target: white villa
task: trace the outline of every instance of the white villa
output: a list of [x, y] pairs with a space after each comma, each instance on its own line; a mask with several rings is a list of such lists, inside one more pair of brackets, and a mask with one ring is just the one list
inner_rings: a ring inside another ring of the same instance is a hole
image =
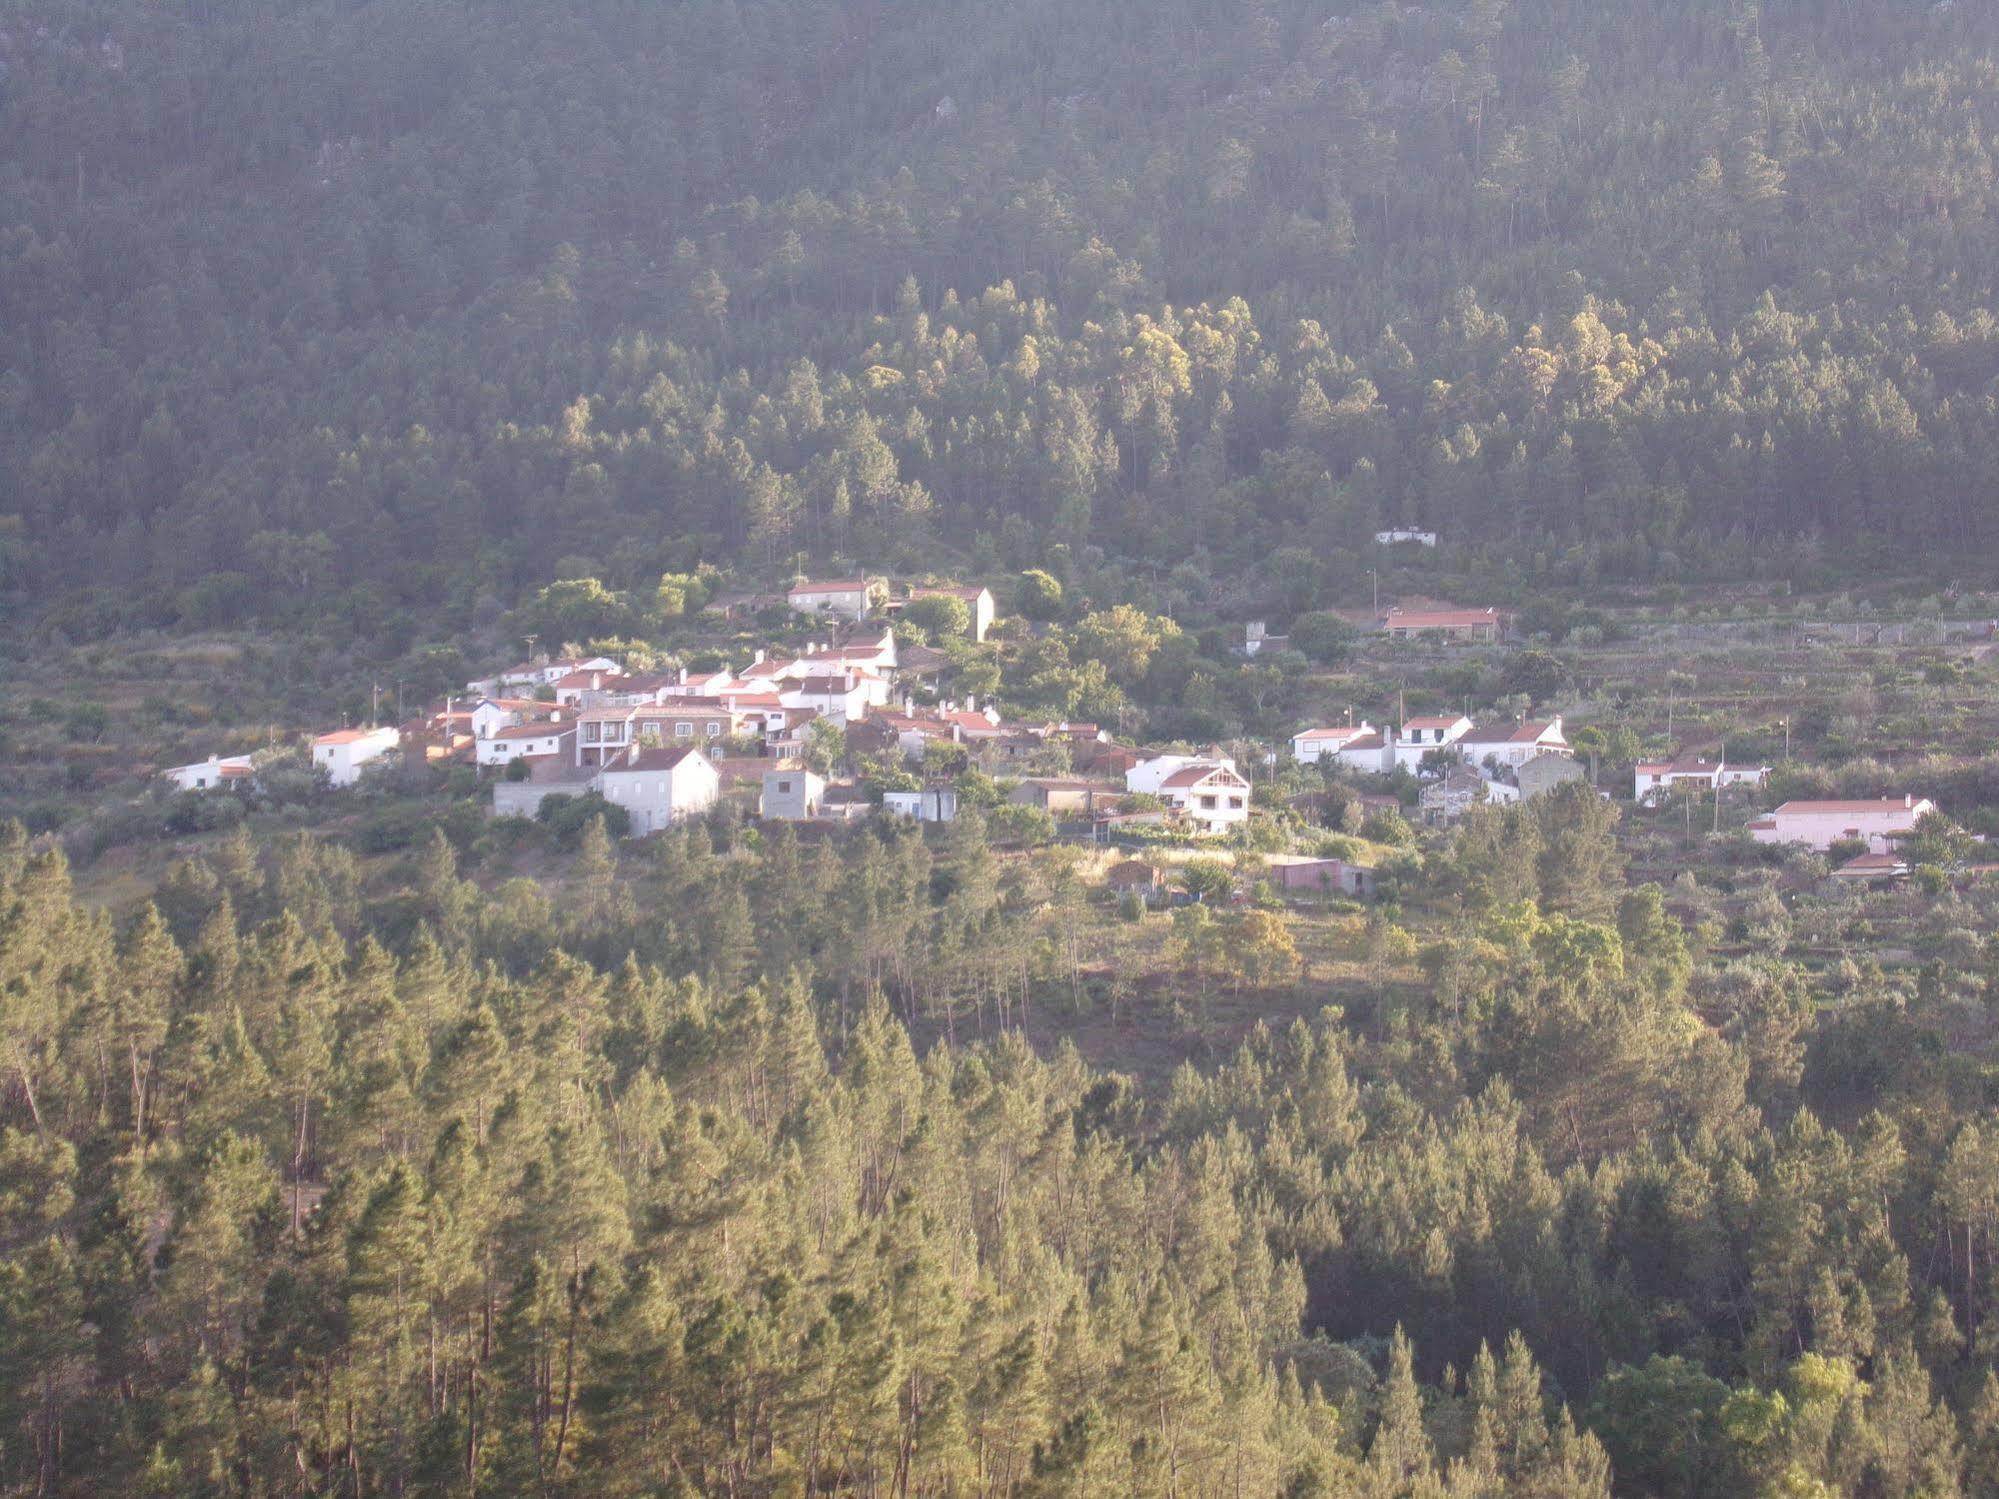
[[359, 778], [366, 765], [399, 746], [400, 732], [391, 726], [369, 729], [349, 729], [319, 735], [313, 740], [312, 757], [314, 765], [325, 770], [331, 785], [337, 788], [352, 786]]

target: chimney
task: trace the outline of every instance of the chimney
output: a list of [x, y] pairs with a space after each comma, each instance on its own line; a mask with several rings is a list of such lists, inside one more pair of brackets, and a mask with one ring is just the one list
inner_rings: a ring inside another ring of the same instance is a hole
[[678, 684], [684, 686], [688, 680], [688, 670], [683, 664], [679, 669], [678, 674]]
[[977, 708], [975, 696], [968, 694], [965, 700], [965, 708], [967, 712], [976, 712]]

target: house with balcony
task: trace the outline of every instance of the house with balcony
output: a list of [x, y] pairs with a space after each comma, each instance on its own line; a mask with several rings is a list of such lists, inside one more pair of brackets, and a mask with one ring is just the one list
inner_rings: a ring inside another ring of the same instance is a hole
[[1230, 763], [1198, 762], [1181, 767], [1161, 780], [1156, 794], [1202, 832], [1210, 834], [1225, 833], [1249, 820], [1251, 786]]

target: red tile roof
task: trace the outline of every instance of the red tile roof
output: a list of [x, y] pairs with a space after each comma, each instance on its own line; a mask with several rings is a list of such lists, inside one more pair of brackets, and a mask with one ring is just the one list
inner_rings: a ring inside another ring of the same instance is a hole
[[1517, 727], [1504, 725], [1474, 728], [1465, 735], [1462, 742], [1469, 744], [1487, 744], [1502, 743], [1529, 744], [1537, 741], [1555, 727], [1553, 721], [1527, 722]]
[[1494, 609], [1450, 609], [1407, 612], [1394, 608], [1382, 617], [1383, 628], [1417, 630], [1443, 630], [1488, 627], [1497, 628], [1501, 620]]

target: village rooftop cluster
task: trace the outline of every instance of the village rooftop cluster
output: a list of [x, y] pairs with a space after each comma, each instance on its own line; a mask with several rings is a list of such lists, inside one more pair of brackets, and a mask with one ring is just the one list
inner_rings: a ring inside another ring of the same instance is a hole
[[[952, 779], [924, 773], [933, 746], [958, 746], [966, 763], [1006, 780], [1008, 802], [1044, 811], [1055, 824], [1105, 843], [1140, 830], [1193, 840], [1226, 837], [1251, 820], [1254, 769], [1216, 747], [1188, 753], [1119, 742], [1098, 723], [1006, 718], [992, 703], [936, 696], [948, 656], [926, 646], [899, 648], [892, 618], [916, 598], [943, 594], [964, 603], [967, 637], [982, 643], [998, 618], [994, 596], [984, 585], [910, 586], [894, 599], [879, 578], [800, 580], [782, 598], [827, 632], [790, 655], [757, 648], [733, 668], [634, 673], [607, 656], [536, 657], [495, 672], [405, 724], [333, 729], [310, 738], [311, 762], [338, 791], [394, 763], [469, 764], [491, 779], [492, 816], [534, 818], [555, 797], [595, 796], [625, 812], [628, 835], [641, 838], [729, 803], [766, 821], [839, 823], [877, 814], [945, 824], [958, 816], [959, 791]], [[1302, 727], [1289, 740], [1295, 762], [1379, 777], [1405, 770], [1420, 786], [1412, 815], [1427, 826], [1449, 826], [1471, 807], [1528, 801], [1589, 777], [1557, 717], [1481, 723], [1464, 714]], [[1848, 853], [1837, 874], [1882, 881], [1908, 872], [1896, 850], [1934, 803], [1906, 794], [1876, 801], [1787, 801], [1748, 822], [1755, 842]], [[1690, 791], [1717, 807], [1723, 791], [1761, 789], [1773, 768], [1690, 752], [1635, 765], [1632, 799], [1651, 807]], [[1512, 621], [1495, 608], [1385, 608], [1374, 615], [1385, 639], [1496, 645], [1507, 641]], [[180, 791], [245, 791], [257, 781], [254, 757], [236, 754], [161, 771]], [[893, 786], [843, 774], [810, 751], [827, 729], [838, 729], [839, 762], [907, 767]], [[1286, 643], [1251, 623], [1238, 650], [1249, 657]], [[1365, 891], [1365, 871], [1332, 869], [1319, 874], [1355, 894]], [[767, 600], [727, 597], [730, 609]], [[1274, 765], [1276, 745], [1257, 758]]]

